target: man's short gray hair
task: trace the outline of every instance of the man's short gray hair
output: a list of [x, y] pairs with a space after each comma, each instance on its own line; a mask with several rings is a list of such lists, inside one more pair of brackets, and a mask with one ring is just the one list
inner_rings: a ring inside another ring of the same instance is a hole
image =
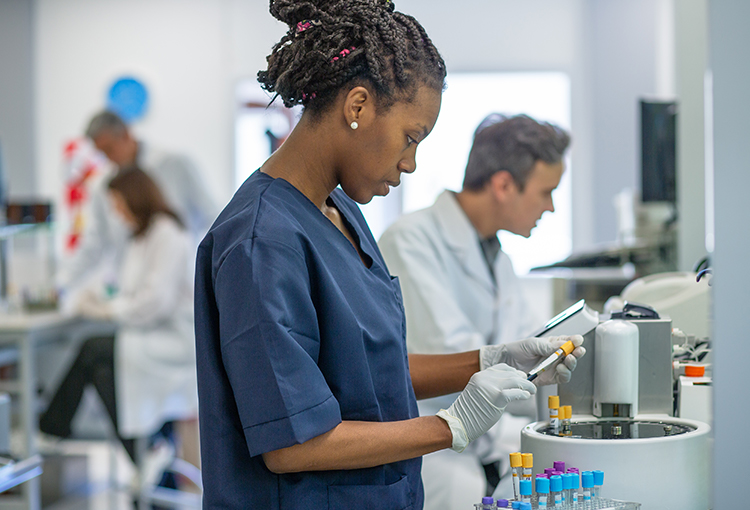
[[570, 143], [570, 136], [565, 130], [546, 122], [538, 122], [525, 114], [509, 117], [499, 114], [492, 114], [483, 120], [475, 132], [474, 140], [467, 164], [463, 185], [464, 190], [478, 191], [484, 188], [494, 174], [504, 170], [510, 173], [517, 185], [522, 190], [536, 162], [540, 160], [549, 164], [555, 164], [561, 161], [564, 153]]
[[89, 138], [93, 139], [103, 133], [108, 132], [114, 134], [121, 134], [127, 131], [127, 126], [123, 120], [116, 113], [106, 110], [97, 114], [91, 119], [85, 132], [85, 135]]

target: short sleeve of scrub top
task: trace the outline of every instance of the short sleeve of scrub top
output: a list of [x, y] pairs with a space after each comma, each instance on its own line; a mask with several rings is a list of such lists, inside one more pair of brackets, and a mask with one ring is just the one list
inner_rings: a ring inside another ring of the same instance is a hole
[[397, 281], [391, 278], [358, 207], [338, 189], [330, 196], [366, 257], [367, 268], [350, 242], [308, 199], [288, 183], [257, 172], [248, 179], [218, 219], [199, 249], [196, 274], [196, 322], [204, 508], [354, 508], [413, 509], [422, 508], [421, 459], [413, 459], [368, 469], [299, 473], [276, 475], [267, 470], [260, 454], [304, 442], [332, 429], [343, 420], [392, 421], [418, 417], [407, 361], [402, 300]]

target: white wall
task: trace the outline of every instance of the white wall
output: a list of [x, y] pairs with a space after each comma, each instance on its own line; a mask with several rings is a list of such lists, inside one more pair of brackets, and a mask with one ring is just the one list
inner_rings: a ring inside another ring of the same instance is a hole
[[657, 4], [651, 0], [597, 1], [591, 2], [593, 35], [592, 46], [592, 96], [594, 112], [593, 124], [595, 129], [593, 138], [594, 166], [592, 173], [594, 181], [595, 239], [602, 241], [615, 241], [617, 232], [617, 224], [612, 203], [614, 195], [624, 188], [640, 189], [640, 138], [639, 99], [656, 96], [657, 76], [656, 68], [657, 50]]
[[[230, 0], [65, 0], [36, 0], [36, 64], [37, 86], [36, 138], [39, 149], [39, 189], [44, 195], [55, 196], [61, 181], [61, 150], [65, 141], [82, 133], [90, 116], [104, 106], [106, 91], [115, 78], [123, 74], [134, 74], [145, 82], [151, 94], [151, 106], [147, 117], [134, 126], [136, 133], [145, 139], [169, 149], [182, 151], [194, 158], [205, 175], [214, 195], [225, 202], [232, 190], [233, 93], [235, 77], [261, 67], [263, 56], [277, 36], [276, 24], [267, 13], [265, 2], [242, 2]], [[262, 48], [252, 40], [255, 34], [267, 41]]]
[[[60, 150], [65, 140], [82, 132], [90, 115], [103, 106], [105, 90], [120, 73], [135, 73], [145, 81], [154, 96], [149, 116], [135, 128], [138, 133], [160, 145], [185, 151], [195, 158], [212, 183], [212, 191], [224, 201], [232, 191], [233, 85], [240, 76], [254, 76], [265, 64], [265, 56], [286, 28], [268, 14], [267, 3], [255, 0], [65, 0], [36, 0], [37, 143], [39, 148], [38, 176], [42, 193], [53, 196], [60, 183]], [[571, 76], [573, 149], [572, 155], [574, 250], [614, 238], [615, 213], [610, 196], [636, 181], [636, 102], [638, 95], [652, 93], [657, 89], [656, 50], [660, 26], [656, 21], [662, 0], [611, 0], [605, 3], [594, 0], [473, 0], [461, 4], [423, 0], [400, 0], [396, 7], [417, 17], [424, 24], [452, 71], [562, 70]]]
[[747, 226], [750, 222], [750, 210], [747, 205], [747, 195], [750, 188], [750, 168], [746, 150], [750, 136], [750, 97], [746, 88], [750, 80], [750, 61], [747, 57], [747, 50], [750, 46], [750, 32], [746, 26], [750, 15], [750, 2], [731, 0], [709, 0], [709, 62], [713, 77], [713, 177], [715, 188], [715, 249], [713, 253], [715, 276], [713, 280], [714, 300], [714, 417], [714, 509], [746, 508], [745, 472], [749, 448], [744, 426], [750, 421], [750, 409], [747, 404], [747, 386], [744, 379], [750, 354], [748, 338], [750, 323], [747, 307], [750, 296], [750, 273], [747, 269], [747, 257], [750, 250], [750, 238], [747, 234]]
[[677, 183], [678, 209], [680, 228], [678, 243], [679, 262], [677, 267], [681, 270], [692, 270], [698, 260], [706, 255], [706, 230], [704, 178], [705, 168], [704, 133], [704, 79], [707, 63], [708, 41], [707, 0], [679, 0], [675, 4], [677, 52], [675, 60], [676, 68], [676, 89], [679, 100], [679, 109], [677, 123], [677, 164], [679, 171]]

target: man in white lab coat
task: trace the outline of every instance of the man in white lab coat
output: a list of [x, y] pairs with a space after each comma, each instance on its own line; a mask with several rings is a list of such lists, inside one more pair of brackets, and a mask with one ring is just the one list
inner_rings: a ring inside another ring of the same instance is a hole
[[[563, 171], [563, 155], [570, 142], [570, 136], [558, 127], [521, 115], [510, 118], [494, 114], [484, 120], [476, 130], [461, 192], [443, 191], [433, 206], [401, 217], [380, 238], [379, 245], [390, 271], [400, 279], [406, 313], [408, 350], [414, 353], [450, 353], [478, 349], [483, 345], [504, 343], [526, 337], [541, 324], [524, 301], [519, 281], [508, 257], [501, 249], [497, 234], [502, 229], [528, 238], [543, 213], [554, 209], [551, 193], [559, 184]], [[485, 495], [486, 482], [496, 483], [492, 476], [497, 461], [507, 462], [507, 452], [498, 444], [499, 428], [503, 428], [503, 419], [495, 428], [461, 454], [446, 450], [425, 456], [423, 462], [426, 510], [469, 508]], [[449, 405], [454, 397], [447, 396], [419, 402], [421, 415], [433, 414]], [[515, 409], [516, 413], [534, 416], [533, 406], [526, 409]]]
[[93, 186], [81, 243], [72, 255], [63, 261], [58, 279], [59, 286], [65, 290], [78, 289], [93, 275], [101, 276], [102, 267], [109, 261], [115, 263], [111, 271], [105, 271], [104, 279], [116, 273], [128, 239], [128, 231], [114, 212], [108, 200], [106, 190], [108, 182], [118, 169], [136, 165], [142, 169], [156, 182], [168, 203], [184, 223], [192, 239], [194, 250], [218, 214], [219, 208], [208, 192], [206, 186], [192, 161], [184, 155], [162, 152], [134, 138], [128, 126], [114, 112], [104, 111], [92, 117], [85, 134], [111, 163], [112, 168], [99, 177]]

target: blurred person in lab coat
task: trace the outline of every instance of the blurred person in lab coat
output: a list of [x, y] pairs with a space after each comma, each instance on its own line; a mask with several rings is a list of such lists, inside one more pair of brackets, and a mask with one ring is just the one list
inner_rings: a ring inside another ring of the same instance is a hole
[[[137, 462], [134, 439], [153, 436], [167, 421], [194, 420], [197, 415], [197, 395], [192, 298], [192, 254], [190, 238], [181, 221], [168, 205], [154, 181], [139, 168], [122, 169], [108, 184], [108, 199], [113, 209], [130, 233], [119, 275], [121, 287], [114, 297], [108, 299], [102, 291], [91, 286], [81, 293], [74, 308], [82, 315], [93, 319], [114, 321], [119, 325], [115, 336], [87, 339], [40, 421], [41, 432], [67, 438], [71, 433], [71, 424], [86, 385], [93, 385], [104, 403], [118, 437], [133, 461]], [[174, 454], [174, 446], [162, 441], [147, 454], [167, 464]], [[145, 479], [159, 473], [141, 473], [143, 482], [159, 482]]]
[[[168, 205], [182, 219], [191, 238], [191, 262], [199, 242], [208, 229], [218, 213], [218, 207], [207, 191], [206, 186], [193, 162], [185, 155], [163, 152], [135, 138], [127, 125], [118, 115], [110, 111], [102, 111], [91, 119], [85, 133], [112, 164], [112, 169], [99, 177], [99, 182], [95, 183], [90, 199], [81, 244], [70, 257], [63, 261], [57, 280], [63, 292], [82, 288], [88, 280], [107, 267], [107, 260], [115, 266], [109, 273], [116, 274], [128, 235], [128, 229], [113, 210], [107, 196], [107, 181], [123, 168], [138, 166], [154, 180], [162, 192]], [[71, 293], [69, 303], [76, 302], [75, 293]], [[104, 279], [111, 278], [112, 274], [106, 274]]]
[[[431, 207], [400, 217], [380, 238], [379, 246], [392, 273], [400, 278], [407, 321], [407, 344], [409, 352], [427, 354], [454, 353], [517, 340], [528, 336], [541, 324], [525, 301], [510, 259], [501, 249], [497, 234], [502, 229], [528, 238], [544, 212], [554, 212], [552, 196], [563, 174], [563, 155], [570, 142], [569, 134], [558, 127], [537, 121], [525, 115], [510, 117], [494, 114], [486, 118], [476, 130], [465, 173], [463, 188], [459, 193], [445, 190]], [[500, 440], [503, 424], [509, 420], [505, 416], [497, 425], [460, 455], [448, 449], [424, 456], [425, 510], [469, 508], [485, 494], [486, 484], [495, 485], [499, 480], [498, 461], [507, 459], [507, 445], [504, 449]], [[454, 395], [419, 401], [420, 414], [429, 415], [448, 405]], [[535, 417], [533, 404], [522, 408], [509, 406], [510, 413]]]

